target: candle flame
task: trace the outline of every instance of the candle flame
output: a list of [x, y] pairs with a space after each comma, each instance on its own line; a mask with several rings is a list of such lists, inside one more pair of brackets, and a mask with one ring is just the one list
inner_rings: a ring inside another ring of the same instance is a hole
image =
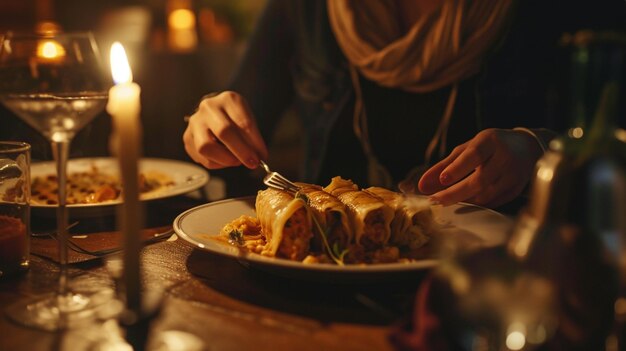
[[127, 59], [126, 53], [122, 44], [118, 42], [114, 42], [111, 48], [110, 53], [110, 57], [111, 67], [113, 79], [116, 84], [132, 82], [132, 72]]
[[65, 56], [65, 51], [63, 47], [57, 42], [53, 40], [40, 41], [37, 47], [37, 56], [47, 59], [52, 59], [60, 57]]

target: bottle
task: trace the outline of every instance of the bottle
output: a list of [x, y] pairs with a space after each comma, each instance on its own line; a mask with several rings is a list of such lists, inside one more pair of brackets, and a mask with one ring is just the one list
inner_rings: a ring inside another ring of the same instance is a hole
[[563, 43], [571, 58], [568, 85], [570, 128], [565, 135], [551, 142], [549, 151], [538, 161], [528, 206], [520, 213], [507, 248], [510, 255], [524, 265], [524, 270], [543, 276], [556, 288], [555, 309], [559, 323], [554, 334], [542, 347], [548, 350], [624, 350], [624, 321], [626, 317], [626, 215], [626, 143], [625, 132], [617, 127], [617, 115], [625, 112], [623, 90], [626, 53], [626, 33], [584, 31], [564, 36]]
[[626, 350], [624, 333], [626, 317], [626, 143], [625, 132], [616, 126], [618, 113], [625, 113], [623, 91], [626, 50], [626, 34], [584, 31], [564, 37], [563, 44], [569, 58], [567, 87], [570, 127], [567, 133], [550, 143], [550, 148], [537, 164], [528, 204], [518, 215], [506, 245], [452, 256], [444, 260], [421, 286], [417, 296], [414, 318], [407, 332], [397, 332], [392, 340], [399, 350], [465, 350], [469, 351], [534, 350], [603, 351]]

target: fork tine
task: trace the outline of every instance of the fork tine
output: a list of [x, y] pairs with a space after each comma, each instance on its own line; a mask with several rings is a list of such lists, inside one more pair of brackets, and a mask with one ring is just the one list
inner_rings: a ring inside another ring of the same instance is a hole
[[287, 184], [290, 186], [294, 187], [298, 187], [295, 184], [283, 176], [278, 173], [274, 173], [274, 174], [278, 180]]
[[298, 188], [293, 184], [292, 184], [285, 182], [280, 181], [277, 179], [273, 179], [269, 178], [265, 184], [268, 185], [268, 186], [281, 189], [294, 192], [297, 192]]
[[272, 172], [271, 176], [270, 178], [278, 182], [284, 183], [287, 184], [294, 184], [288, 180], [288, 179], [276, 172]]
[[287, 190], [290, 190], [295, 192], [297, 190], [297, 186], [294, 185], [296, 184], [293, 184], [278, 177], [271, 177], [273, 176], [269, 177], [265, 183], [268, 185], [276, 187]]
[[285, 177], [278, 173], [270, 170], [269, 166], [265, 162], [261, 160], [260, 165], [267, 173], [263, 180], [263, 183], [270, 187], [279, 189], [294, 193], [296, 193], [299, 191], [299, 187]]

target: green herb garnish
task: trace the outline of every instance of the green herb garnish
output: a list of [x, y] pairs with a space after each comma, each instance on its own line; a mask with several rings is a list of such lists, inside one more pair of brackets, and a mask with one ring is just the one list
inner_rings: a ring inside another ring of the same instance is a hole
[[342, 250], [339, 244], [339, 242], [335, 242], [333, 245], [332, 250], [334, 255], [343, 263], [345, 256], [349, 251], [350, 250], [346, 248]]
[[305, 194], [298, 192], [295, 194], [295, 198], [301, 200], [308, 206], [310, 205], [310, 201], [308, 197]]
[[[341, 266], [345, 265], [344, 261], [345, 255], [350, 251], [347, 249], [341, 250], [339, 243], [335, 242], [332, 249], [331, 248], [327, 238], [331, 228], [327, 228], [328, 232], [324, 231], [317, 219], [314, 215], [310, 215], [322, 239], [325, 248], [328, 254], [331, 258], [336, 264]], [[297, 192], [295, 198], [300, 200], [304, 202], [308, 209], [310, 210], [310, 201], [308, 197], [304, 194]]]
[[245, 243], [244, 239], [243, 234], [241, 231], [234, 229], [236, 230], [231, 230], [228, 235], [228, 240], [229, 244], [236, 246], [243, 246]]

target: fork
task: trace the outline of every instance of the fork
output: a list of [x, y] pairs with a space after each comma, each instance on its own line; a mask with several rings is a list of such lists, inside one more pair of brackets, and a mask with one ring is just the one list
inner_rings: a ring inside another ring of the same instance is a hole
[[[68, 248], [74, 251], [79, 253], [97, 257], [101, 257], [113, 254], [119, 252], [124, 249], [120, 247], [116, 247], [107, 249], [95, 250], [89, 250], [82, 247], [77, 244], [71, 240], [67, 239]], [[168, 238], [174, 234], [173, 228], [163, 232], [154, 234], [154, 236], [142, 242], [142, 245], [145, 245], [157, 242]], [[56, 240], [57, 238], [55, 233], [47, 233], [48, 236]]]
[[[56, 228], [52, 230], [43, 231], [31, 232], [31, 237], [37, 238], [40, 237], [56, 236]], [[66, 227], [66, 230], [68, 230], [79, 224], [78, 220], [71, 223]]]
[[259, 165], [266, 171], [266, 175], [263, 179], [263, 183], [269, 187], [277, 189], [286, 191], [293, 194], [297, 193], [301, 188], [280, 174], [274, 171], [271, 171], [267, 163], [261, 160]]

